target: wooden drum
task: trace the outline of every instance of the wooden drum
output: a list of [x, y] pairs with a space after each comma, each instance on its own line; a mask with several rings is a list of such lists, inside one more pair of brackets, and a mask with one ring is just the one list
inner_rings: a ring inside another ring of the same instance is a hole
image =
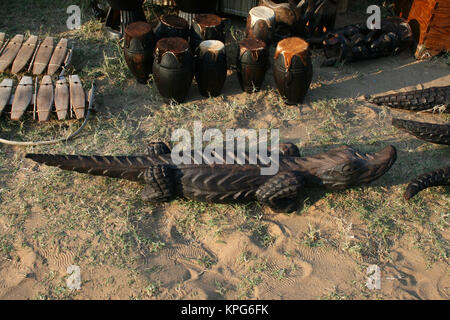
[[207, 40], [202, 42], [198, 48], [197, 52], [195, 76], [198, 84], [199, 90], [202, 95], [207, 97], [211, 96], [214, 97], [219, 96], [223, 88], [226, 79], [227, 71], [227, 61], [225, 51], [225, 46], [222, 41], [214, 40]]
[[255, 38], [263, 41], [267, 44], [270, 44], [272, 40], [272, 36], [275, 25], [275, 18], [276, 18], [274, 10], [265, 6], [258, 6], [251, 9], [247, 18], [246, 36], [250, 38]]
[[159, 18], [159, 22], [155, 30], [155, 35], [158, 41], [163, 38], [176, 37], [180, 37], [188, 41], [190, 33], [189, 24], [185, 19], [175, 15], [165, 14], [167, 15], [163, 15]]
[[164, 38], [158, 41], [156, 45], [153, 69], [154, 80], [158, 90], [163, 97], [167, 99], [173, 99], [179, 103], [183, 102], [186, 98], [192, 83], [194, 75], [194, 60], [187, 41], [179, 37], [175, 37], [171, 38]]
[[209, 40], [218, 40], [224, 42], [225, 35], [224, 34], [224, 26], [222, 18], [214, 14], [199, 14], [192, 20], [191, 33], [191, 46], [192, 50], [196, 50], [202, 41]]
[[124, 54], [126, 62], [130, 70], [139, 83], [147, 83], [149, 76], [152, 72], [153, 62], [153, 55], [156, 41], [150, 24], [143, 22], [135, 22], [129, 25], [128, 25], [125, 31]]
[[302, 39], [297, 37], [293, 37], [282, 40], [278, 43], [274, 59], [274, 76], [276, 85], [280, 94], [285, 100], [287, 104], [293, 104], [302, 103], [306, 95], [312, 80], [313, 70], [308, 43]]
[[243, 91], [250, 93], [260, 90], [264, 80], [266, 72], [269, 66], [268, 51], [266, 45], [266, 43], [260, 40], [252, 38], [248, 38], [240, 41], [240, 48], [237, 61], [237, 73], [240, 85]]

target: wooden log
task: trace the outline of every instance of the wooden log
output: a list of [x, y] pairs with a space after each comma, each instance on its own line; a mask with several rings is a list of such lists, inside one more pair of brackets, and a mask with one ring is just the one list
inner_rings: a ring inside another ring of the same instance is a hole
[[24, 39], [24, 36], [19, 34], [14, 37], [8, 44], [0, 57], [0, 72], [2, 72], [6, 70], [13, 62], [21, 47]]
[[33, 35], [29, 37], [29, 38], [22, 46], [17, 55], [13, 63], [11, 70], [12, 73], [15, 74], [19, 73], [28, 63], [33, 55], [36, 49], [36, 46], [38, 41], [38, 37]]

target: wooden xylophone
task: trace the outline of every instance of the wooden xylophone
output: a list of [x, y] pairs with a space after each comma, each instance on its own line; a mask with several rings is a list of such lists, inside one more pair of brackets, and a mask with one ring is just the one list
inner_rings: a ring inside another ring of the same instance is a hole
[[33, 118], [41, 122], [48, 121], [52, 112], [56, 112], [57, 120], [64, 120], [69, 118], [84, 119], [86, 110], [86, 95], [81, 81], [78, 75], [72, 75], [68, 77], [68, 82], [65, 76], [60, 76], [54, 86], [52, 76], [46, 75], [42, 77], [39, 85], [36, 77], [34, 85], [32, 76], [23, 76], [13, 94], [14, 82], [12, 79], [4, 79], [0, 84], [0, 114], [6, 111], [6, 106], [11, 106], [11, 120], [20, 120], [31, 105], [32, 106]]
[[27, 71], [36, 76], [44, 74], [45, 70], [47, 75], [52, 76], [64, 66], [68, 65], [72, 56], [73, 48], [69, 48], [67, 39], [63, 38], [58, 41], [56, 45], [53, 37], [47, 37], [41, 42], [37, 36], [30, 35], [26, 41], [24, 35], [20, 34], [15, 35], [12, 39], [7, 39], [6, 33], [0, 33], [0, 72], [4, 72], [9, 69], [12, 74], [17, 74], [23, 71], [28, 66]]

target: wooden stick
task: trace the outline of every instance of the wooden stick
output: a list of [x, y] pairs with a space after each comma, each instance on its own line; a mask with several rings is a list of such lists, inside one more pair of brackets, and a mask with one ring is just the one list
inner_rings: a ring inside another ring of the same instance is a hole
[[[69, 100], [70, 106], [70, 118], [73, 118], [74, 110], [73, 111], [72, 99]], [[70, 94], [70, 86], [71, 80], [71, 76], [70, 74], [68, 78], [69, 82], [69, 96]]]
[[33, 108], [33, 120], [36, 120], [37, 101], [38, 84], [38, 77], [36, 77], [35, 82], [35, 90]]
[[4, 50], [8, 44], [10, 40], [11, 39], [6, 39], [3, 45], [0, 50], [0, 54], [1, 56]]
[[41, 40], [40, 42], [39, 40], [36, 46], [35, 51], [33, 55], [32, 59], [28, 68], [28, 72], [30, 72], [32, 67], [34, 63], [35, 58], [41, 44]]
[[67, 68], [70, 64], [72, 59], [73, 51], [73, 44], [72, 47], [68, 52], [65, 59], [64, 64], [62, 67], [62, 68], [61, 72], [59, 76], [60, 78], [64, 76], [66, 71], [67, 71]]

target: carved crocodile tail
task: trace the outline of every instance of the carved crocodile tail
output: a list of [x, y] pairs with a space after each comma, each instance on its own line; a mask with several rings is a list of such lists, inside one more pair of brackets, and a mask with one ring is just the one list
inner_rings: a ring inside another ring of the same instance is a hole
[[420, 139], [433, 143], [439, 144], [450, 145], [450, 125], [445, 125], [433, 124], [393, 118], [392, 121], [392, 125], [396, 127], [404, 130]]
[[420, 175], [420, 176], [409, 183], [404, 194], [404, 197], [407, 201], [413, 197], [421, 191], [425, 189], [430, 187], [441, 186], [450, 186], [450, 166], [447, 167], [440, 169]]
[[404, 109], [412, 111], [418, 111], [427, 110], [440, 105], [446, 105], [450, 103], [450, 86], [443, 87], [432, 87], [427, 89], [404, 92], [402, 92], [369, 98], [369, 101], [378, 105], [385, 105], [394, 108]]
[[135, 181], [144, 182], [144, 174], [145, 170], [152, 165], [147, 156], [139, 157], [113, 156], [88, 156], [66, 155], [31, 154], [27, 154], [25, 157], [39, 163], [60, 168], [60, 169], [93, 175], [124, 179]]

